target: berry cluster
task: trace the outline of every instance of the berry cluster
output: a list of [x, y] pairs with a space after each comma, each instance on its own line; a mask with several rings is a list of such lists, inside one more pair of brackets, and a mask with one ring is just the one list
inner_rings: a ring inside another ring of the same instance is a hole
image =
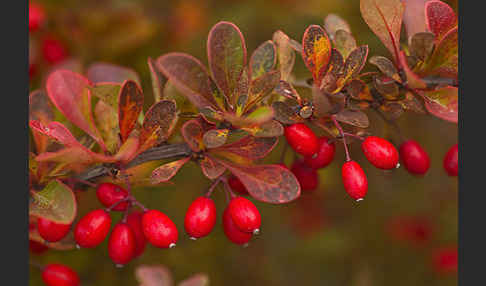
[[[430, 167], [430, 159], [427, 153], [416, 140], [407, 140], [402, 143], [398, 151], [393, 144], [382, 138], [374, 136], [368, 136], [364, 138], [360, 136], [343, 132], [338, 122], [334, 120], [336, 128], [340, 131], [346, 153], [346, 160], [342, 167], [342, 178], [344, 187], [349, 196], [358, 201], [363, 200], [368, 190], [368, 184], [366, 174], [356, 161], [351, 160], [345, 139], [347, 136], [361, 139], [361, 149], [368, 161], [377, 168], [384, 170], [391, 170], [400, 166], [399, 161], [400, 159], [407, 171], [415, 175], [424, 175]], [[335, 143], [325, 136], [318, 138], [310, 127], [303, 123], [295, 123], [285, 127], [285, 136], [288, 143], [296, 153], [304, 156], [304, 160], [296, 160], [292, 165], [291, 170], [298, 180], [303, 191], [315, 190], [318, 185], [318, 175], [317, 170], [325, 167], [332, 162], [335, 152]], [[444, 158], [443, 166], [449, 176], [458, 176], [458, 144], [450, 148]], [[237, 181], [230, 181], [238, 193], [242, 189]]]

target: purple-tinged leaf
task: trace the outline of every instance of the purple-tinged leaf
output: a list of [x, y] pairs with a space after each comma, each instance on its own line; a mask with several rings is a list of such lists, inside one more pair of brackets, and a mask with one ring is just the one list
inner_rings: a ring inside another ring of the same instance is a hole
[[200, 166], [203, 173], [208, 179], [213, 180], [219, 177], [220, 176], [226, 171], [226, 167], [216, 160], [212, 159], [211, 157], [206, 155], [203, 159], [200, 160]]
[[219, 109], [213, 96], [213, 90], [211, 86], [211, 80], [206, 69], [199, 60], [189, 55], [182, 53], [169, 53], [158, 58], [157, 63], [160, 70], [169, 80], [173, 84], [174, 84], [181, 93], [189, 99], [189, 101], [199, 108], [211, 107], [212, 108]]
[[168, 140], [174, 129], [178, 120], [176, 104], [171, 100], [162, 100], [157, 102], [149, 109], [145, 115], [139, 137], [140, 139], [140, 148], [138, 152], [140, 153], [152, 147]]
[[422, 61], [425, 61], [431, 54], [433, 50], [434, 46], [435, 37], [432, 33], [426, 32], [419, 32], [421, 33], [414, 34], [411, 38], [410, 42], [410, 46], [411, 54], [415, 56]]
[[362, 128], [367, 128], [369, 125], [369, 120], [367, 116], [364, 112], [360, 111], [354, 111], [345, 109], [335, 114], [336, 120], [351, 125]]
[[190, 160], [190, 157], [186, 157], [163, 165], [153, 170], [153, 171], [151, 175], [151, 183], [154, 184], [158, 184], [160, 183], [169, 181], [171, 178], [175, 176], [182, 166]]
[[245, 136], [241, 139], [235, 142], [216, 148], [210, 150], [210, 153], [232, 161], [238, 163], [244, 163], [248, 164], [255, 160], [263, 158], [269, 154], [273, 149], [276, 145], [278, 141], [277, 137], [262, 138], [262, 137]]
[[277, 48], [277, 55], [278, 59], [279, 69], [281, 73], [281, 80], [288, 80], [293, 68], [295, 61], [295, 53], [291, 45], [291, 40], [286, 34], [279, 30], [273, 34], [272, 40], [275, 44]]
[[290, 202], [298, 198], [301, 193], [300, 185], [295, 176], [287, 169], [279, 165], [250, 165], [246, 166], [233, 164], [223, 160], [217, 160], [222, 164], [240, 180], [253, 198], [260, 201], [273, 204], [281, 204]]
[[313, 113], [317, 118], [320, 118], [326, 115], [333, 110], [333, 106], [324, 90], [322, 90], [314, 86], [312, 89], [312, 94], [314, 110]]
[[137, 73], [132, 69], [108, 63], [99, 62], [90, 65], [87, 70], [86, 75], [89, 80], [94, 83], [109, 82], [113, 82], [121, 84], [127, 80], [132, 80], [140, 84], [141, 82], [139, 77]]
[[141, 265], [136, 268], [135, 273], [136, 278], [140, 284], [139, 286], [173, 286], [174, 282], [171, 274], [168, 268], [162, 265]]
[[368, 87], [363, 81], [358, 79], [354, 79], [348, 84], [346, 88], [349, 95], [353, 98], [362, 101], [362, 100], [371, 101], [373, 100], [373, 98], [370, 91]]
[[229, 130], [227, 129], [212, 129], [204, 133], [203, 138], [203, 144], [208, 148], [216, 148], [225, 144], [227, 140], [229, 134]]
[[305, 64], [313, 76], [314, 82], [317, 86], [320, 86], [321, 81], [325, 74], [326, 73], [331, 54], [331, 44], [329, 39], [325, 31], [320, 26], [316, 25], [310, 25], [306, 30], [303, 37], [302, 42], [303, 49], [302, 54], [303, 59]]
[[405, 8], [403, 3], [399, 0], [360, 0], [360, 8], [362, 16], [364, 20], [393, 56], [395, 60], [395, 63], [398, 63], [399, 44], [402, 21], [404, 10]]
[[183, 136], [184, 140], [194, 152], [198, 152], [202, 150], [204, 148], [203, 139], [204, 130], [199, 121], [195, 119], [193, 119], [184, 123], [184, 124], [181, 129], [181, 135]]
[[324, 20], [324, 27], [329, 36], [330, 40], [334, 40], [337, 31], [339, 30], [343, 30], [351, 34], [351, 30], [349, 24], [343, 19], [339, 16], [335, 14], [328, 14]]
[[154, 102], [158, 102], [164, 98], [164, 93], [165, 84], [167, 83], [168, 79], [162, 73], [158, 68], [156, 65], [156, 63], [153, 59], [149, 57], [148, 60], [148, 64], [150, 72], [152, 83]]
[[29, 205], [29, 215], [35, 216], [35, 217], [47, 219], [60, 224], [71, 224], [75, 218], [77, 213], [77, 206], [75, 197], [73, 192], [69, 187], [58, 180], [51, 180], [43, 190], [37, 192], [33, 192], [31, 201]]
[[278, 94], [287, 98], [292, 99], [296, 101], [301, 105], [302, 101], [298, 93], [295, 89], [291, 84], [284, 80], [280, 80], [277, 86], [275, 87], [274, 92]]
[[140, 113], [142, 112], [144, 99], [143, 93], [141, 89], [136, 82], [130, 80], [126, 80], [122, 85], [119, 96], [119, 101], [118, 114], [120, 133], [121, 139], [123, 143], [126, 140], [134, 128], [138, 119]]
[[399, 82], [401, 82], [400, 76], [399, 76], [397, 68], [395, 66], [392, 61], [391, 62], [388, 58], [381, 56], [374, 56], [369, 59], [369, 63], [374, 65], [385, 75]]
[[405, 74], [406, 79], [406, 83], [405, 84], [409, 87], [413, 89], [417, 88], [419, 89], [423, 89], [427, 87], [427, 86], [424, 81], [421, 80], [419, 76], [412, 71], [408, 65], [406, 56], [404, 52], [400, 50], [399, 58], [402, 68]]
[[244, 109], [244, 113], [250, 110], [254, 105], [258, 103], [264, 98], [272, 92], [279, 83], [280, 79], [280, 71], [274, 70], [264, 74], [258, 78], [251, 81], [249, 91], [249, 97], [246, 105]]
[[242, 73], [237, 86], [233, 97], [232, 98], [231, 104], [233, 108], [233, 109], [238, 116], [242, 115], [248, 99], [248, 96], [250, 83], [248, 75], [248, 70], [245, 68]]
[[442, 40], [437, 44], [432, 54], [426, 64], [425, 70], [419, 73], [431, 76], [437, 76], [444, 77], [457, 78], [458, 72], [458, 27], [455, 27], [443, 36]]
[[344, 65], [344, 73], [346, 78], [354, 78], [357, 76], [364, 66], [366, 62], [368, 53], [368, 47], [367, 45], [363, 45], [356, 48], [352, 51], [351, 52], [347, 58]]
[[335, 36], [333, 42], [333, 47], [341, 53], [344, 59], [346, 59], [352, 51], [356, 49], [357, 45], [355, 38], [348, 32], [344, 30], [340, 30], [336, 31]]
[[88, 89], [90, 82], [82, 76], [76, 73], [66, 70], [57, 70], [51, 74], [47, 80], [46, 85], [47, 94], [53, 103], [62, 114], [70, 121], [88, 134], [99, 143], [102, 148], [104, 148], [104, 144], [98, 131], [95, 126], [91, 110], [91, 95]]
[[437, 42], [441, 41], [442, 38], [453, 28], [457, 25], [457, 17], [455, 13], [451, 7], [447, 4], [441, 1], [434, 0], [432, 1], [428, 1], [425, 5], [425, 17], [427, 26], [430, 31], [436, 35]]
[[323, 78], [321, 84], [319, 88], [329, 93], [331, 93], [338, 90], [338, 86], [337, 83], [338, 79], [342, 77], [344, 72], [344, 58], [338, 50], [333, 48], [331, 51], [331, 57], [328, 66], [328, 70], [326, 74]]
[[403, 16], [403, 23], [405, 27], [407, 34], [407, 39], [410, 40], [412, 36], [418, 33], [427, 32], [427, 28], [425, 18], [425, 3], [431, 0], [401, 0], [404, 4], [405, 8]]
[[214, 25], [209, 33], [207, 44], [207, 52], [209, 65], [211, 73], [216, 84], [223, 93], [228, 101], [232, 96], [238, 84], [239, 79], [243, 70], [246, 65], [246, 60], [247, 54], [244, 37], [238, 27], [232, 23], [223, 21], [221, 21]]
[[444, 120], [456, 123], [458, 122], [458, 87], [447, 86], [436, 90], [423, 92], [423, 96], [425, 100], [425, 105], [428, 111], [435, 116]]
[[276, 101], [272, 103], [272, 107], [274, 111], [274, 116], [276, 120], [284, 124], [292, 124], [300, 122], [303, 120], [287, 103], [280, 101]]
[[422, 114], [426, 114], [425, 107], [424, 109], [424, 104], [418, 99], [410, 92], [406, 92], [405, 95], [405, 99], [404, 99], [400, 101], [399, 102], [405, 110], [408, 110], [417, 113]]
[[249, 64], [251, 77], [253, 79], [257, 78], [270, 71], [274, 69], [276, 63], [277, 57], [277, 52], [275, 44], [270, 40], [268, 40], [260, 45], [253, 53], [250, 59], [250, 66]]

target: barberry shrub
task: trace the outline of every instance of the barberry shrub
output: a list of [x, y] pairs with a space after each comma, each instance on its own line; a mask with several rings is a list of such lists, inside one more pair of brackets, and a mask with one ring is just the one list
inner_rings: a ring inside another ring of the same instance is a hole
[[[368, 112], [378, 112], [387, 124], [393, 124], [405, 112], [428, 114], [453, 123], [458, 121], [457, 17], [447, 4], [436, 0], [427, 2], [423, 11], [418, 10], [403, 19], [405, 5], [399, 0], [360, 0], [362, 18], [390, 53], [369, 57], [368, 45], [357, 45], [349, 25], [337, 15], [329, 14], [322, 25], [311, 25], [305, 30], [301, 41], [294, 40], [280, 30], [249, 55], [243, 34], [235, 24], [222, 21], [213, 26], [207, 38], [207, 67], [191, 55], [174, 52], [147, 61], [152, 81], [153, 106], [144, 111], [145, 93], [135, 70], [106, 63], [94, 63], [79, 72], [59, 68], [49, 74], [43, 87], [29, 94], [29, 123], [32, 141], [29, 157], [30, 218], [29, 239], [34, 242], [50, 242], [47, 247], [62, 250], [82, 247], [93, 248], [109, 238], [108, 254], [116, 264], [125, 264], [143, 253], [147, 241], [158, 248], [173, 248], [182, 233], [166, 214], [156, 209], [149, 210], [131, 193], [134, 187], [167, 183], [187, 164], [195, 163], [212, 184], [203, 197], [195, 198], [186, 215], [185, 228], [188, 237], [197, 238], [209, 235], [216, 222], [216, 208], [223, 210], [222, 227], [229, 240], [236, 244], [247, 244], [265, 224], [252, 200], [270, 204], [285, 204], [298, 199], [302, 191], [319, 189], [318, 172], [335, 160], [342, 168], [343, 187], [352, 199], [359, 201], [373, 188], [360, 164], [351, 158], [348, 145], [359, 141], [366, 158], [379, 169], [391, 170], [398, 167], [399, 154], [393, 142], [370, 134]], [[429, 168], [428, 154], [415, 146], [400, 148], [401, 159], [412, 174], [424, 174]], [[296, 159], [291, 171], [281, 162], [263, 163], [281, 139], [293, 150]], [[100, 208], [83, 215], [79, 213], [74, 190], [96, 190]], [[456, 176], [458, 172], [457, 145], [444, 158], [444, 167], [449, 175]], [[297, 54], [309, 70], [309, 80], [297, 81], [292, 73]], [[226, 206], [216, 206], [210, 198], [220, 184], [228, 199]], [[139, 166], [148, 162], [158, 162], [163, 159], [171, 160], [147, 171]], [[112, 222], [110, 211], [123, 211], [121, 222]], [[361, 72], [367, 62], [376, 67], [373, 72]], [[407, 30], [406, 42], [400, 43], [403, 24]], [[413, 21], [424, 21], [423, 30], [416, 30]], [[334, 151], [341, 146], [344, 150], [344, 160]]]

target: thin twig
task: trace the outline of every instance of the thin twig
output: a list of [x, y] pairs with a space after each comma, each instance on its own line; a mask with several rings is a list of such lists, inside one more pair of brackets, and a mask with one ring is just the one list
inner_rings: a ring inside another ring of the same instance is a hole
[[347, 162], [352, 160], [351, 159], [349, 153], [348, 147], [346, 143], [346, 139], [345, 134], [342, 128], [338, 122], [335, 117], [335, 115], [332, 115], [331, 118], [334, 124], [339, 131], [342, 137], [342, 139], [345, 151], [346, 159]]

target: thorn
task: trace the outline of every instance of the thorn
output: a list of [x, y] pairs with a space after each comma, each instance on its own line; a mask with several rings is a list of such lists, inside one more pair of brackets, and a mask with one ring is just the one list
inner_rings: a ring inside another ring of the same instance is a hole
[[169, 246], [169, 248], [173, 248], [177, 245], [175, 243], [171, 243]]

